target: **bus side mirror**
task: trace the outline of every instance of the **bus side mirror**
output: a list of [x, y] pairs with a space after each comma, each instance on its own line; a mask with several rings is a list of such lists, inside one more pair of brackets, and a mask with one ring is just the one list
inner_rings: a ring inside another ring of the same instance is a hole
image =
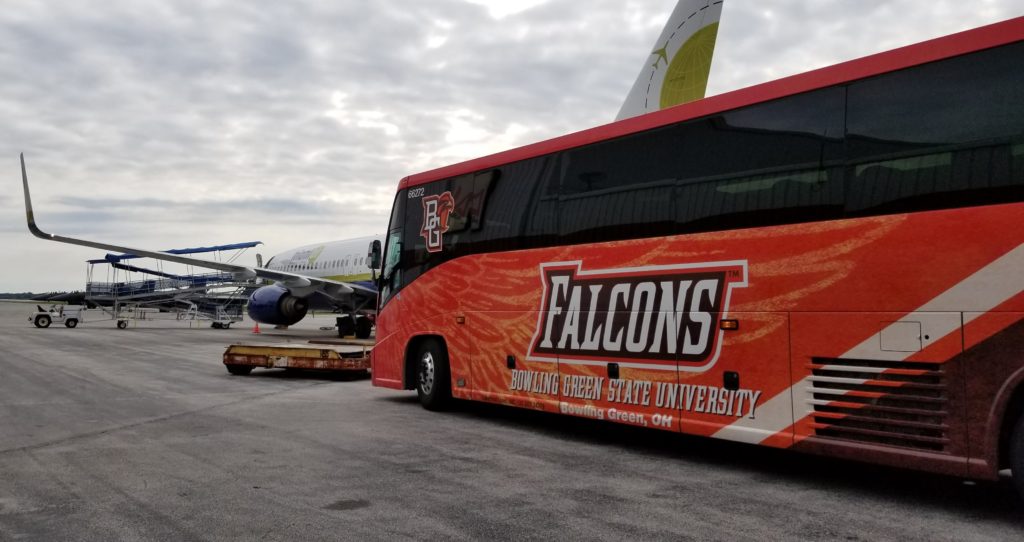
[[372, 269], [379, 269], [381, 266], [382, 251], [381, 242], [378, 240], [373, 240], [369, 246], [368, 256], [369, 258], [368, 263], [369, 263], [368, 267]]

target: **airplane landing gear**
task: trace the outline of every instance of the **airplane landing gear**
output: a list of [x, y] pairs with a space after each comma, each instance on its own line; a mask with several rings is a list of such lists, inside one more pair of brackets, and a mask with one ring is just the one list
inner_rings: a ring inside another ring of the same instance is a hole
[[358, 339], [366, 339], [370, 338], [372, 330], [372, 323], [370, 319], [364, 316], [353, 317], [351, 316], [342, 316], [337, 318], [338, 337], [342, 338], [354, 335]]
[[371, 333], [372, 325], [369, 319], [370, 318], [362, 317], [356, 320], [355, 329], [355, 335], [357, 339], [366, 339], [370, 338]]
[[355, 334], [356, 325], [351, 316], [343, 316], [336, 319], [339, 339]]

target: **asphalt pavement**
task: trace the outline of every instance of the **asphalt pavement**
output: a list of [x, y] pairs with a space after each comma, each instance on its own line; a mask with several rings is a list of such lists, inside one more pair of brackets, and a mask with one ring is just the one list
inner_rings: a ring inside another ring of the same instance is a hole
[[443, 414], [422, 410], [413, 393], [373, 388], [368, 379], [258, 369], [249, 376], [229, 376], [220, 361], [224, 348], [232, 342], [275, 342], [332, 336], [330, 317], [310, 319], [294, 329], [253, 335], [247, 323], [223, 331], [176, 321], [141, 322], [119, 331], [111, 321], [88, 322], [77, 328], [36, 329], [27, 320], [33, 305], [0, 302], [0, 540], [566, 540], [1024, 540], [1024, 508], [1008, 481], [967, 483], [962, 480], [483, 404], [464, 403]]

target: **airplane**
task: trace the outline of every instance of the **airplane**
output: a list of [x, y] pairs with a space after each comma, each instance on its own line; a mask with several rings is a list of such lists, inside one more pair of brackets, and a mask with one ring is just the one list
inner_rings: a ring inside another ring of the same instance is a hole
[[652, 64], [652, 68], [657, 69], [658, 65], [663, 61], [667, 67], [669, 63], [667, 51], [667, 46], [654, 50], [651, 54], [656, 56], [654, 63]]
[[[711, 62], [724, 0], [679, 0], [655, 44], [653, 51], [645, 56], [641, 70], [615, 120], [620, 120], [703, 98], [709, 76]], [[650, 59], [651, 55], [655, 56], [653, 64]]]
[[[341, 303], [337, 298], [322, 290], [315, 291], [308, 299], [312, 310], [346, 310], [351, 313], [359, 313], [352, 316], [340, 318], [338, 322], [340, 336], [355, 334], [357, 338], [369, 338], [372, 325], [372, 317], [376, 309], [376, 277], [380, 270], [380, 253], [383, 234], [300, 246], [272, 256], [264, 267], [272, 271], [300, 273], [309, 278], [348, 284], [356, 290], [350, 304]], [[264, 323], [270, 320], [275, 313], [272, 304], [256, 308]], [[253, 300], [257, 297], [255, 292], [250, 299], [249, 315], [256, 321], [252, 307]]]
[[[34, 220], [23, 153], [21, 161], [28, 227], [34, 236], [48, 240], [132, 254], [232, 273], [236, 280], [264, 279], [273, 282], [255, 290], [248, 301], [248, 315], [256, 322], [284, 327], [297, 323], [311, 310], [334, 310], [347, 315], [338, 318], [338, 335], [345, 336], [354, 333], [359, 338], [370, 337], [377, 297], [376, 276], [381, 264], [382, 235], [302, 246], [274, 256], [264, 266], [258, 259], [256, 267], [250, 267], [176, 255], [165, 252], [133, 248], [49, 234], [39, 229]], [[616, 119], [619, 120], [703, 97], [724, 0], [679, 0], [655, 44], [656, 48], [645, 56], [643, 66]], [[654, 63], [649, 63], [652, 54], [657, 56]]]
[[369, 338], [372, 328], [372, 321], [376, 307], [377, 290], [373, 282], [380, 267], [381, 235], [304, 246], [274, 256], [263, 266], [250, 267], [236, 264], [189, 257], [158, 251], [74, 238], [44, 232], [36, 224], [32, 206], [24, 157], [22, 153], [21, 163], [27, 223], [31, 233], [41, 239], [123, 253], [228, 272], [238, 281], [261, 279], [273, 282], [255, 290], [248, 301], [248, 315], [256, 322], [278, 326], [290, 326], [303, 319], [309, 310], [335, 310], [347, 315], [338, 319], [339, 335], [344, 336], [354, 332], [357, 338]]

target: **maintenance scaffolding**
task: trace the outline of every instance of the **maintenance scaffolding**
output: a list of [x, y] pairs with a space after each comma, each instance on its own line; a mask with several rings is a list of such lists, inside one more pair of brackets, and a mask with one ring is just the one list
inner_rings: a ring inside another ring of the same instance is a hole
[[[85, 302], [87, 306], [99, 309], [121, 329], [138, 320], [173, 319], [191, 322], [210, 321], [213, 328], [227, 328], [233, 323], [240, 321], [248, 295], [259, 286], [254, 280], [237, 280], [231, 273], [215, 272], [196, 272], [196, 266], [175, 264], [170, 265], [184, 268], [183, 272], [172, 272], [164, 268], [165, 262], [156, 259], [153, 267], [125, 264], [125, 260], [150, 260], [131, 254], [108, 254], [103, 259], [88, 260]], [[233, 263], [249, 249], [262, 243], [256, 241], [226, 245], [168, 250], [172, 255], [210, 253], [217, 262]]]

